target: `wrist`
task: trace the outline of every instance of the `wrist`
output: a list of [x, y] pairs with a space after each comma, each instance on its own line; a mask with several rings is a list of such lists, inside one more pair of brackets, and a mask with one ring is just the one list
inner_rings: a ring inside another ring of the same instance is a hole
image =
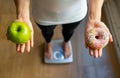
[[101, 14], [89, 14], [88, 19], [89, 20], [97, 21], [101, 21]]
[[89, 16], [87, 22], [90, 23], [94, 23], [102, 21], [101, 20], [101, 18], [99, 17]]
[[25, 14], [19, 13], [16, 18], [22, 20], [26, 20], [30, 19], [30, 18], [29, 14]]

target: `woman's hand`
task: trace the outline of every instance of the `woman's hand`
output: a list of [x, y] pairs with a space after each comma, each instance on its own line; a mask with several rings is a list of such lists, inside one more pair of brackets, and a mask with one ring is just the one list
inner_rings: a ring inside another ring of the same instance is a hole
[[90, 20], [87, 22], [87, 26], [86, 27], [84, 37], [85, 35], [85, 42], [86, 48], [90, 49], [89, 50], [89, 53], [90, 55], [95, 57], [96, 58], [103, 56], [102, 55], [102, 49], [104, 48], [96, 49], [98, 48], [94, 48], [94, 49], [90, 47], [87, 43], [87, 36], [90, 30], [95, 28], [98, 27], [102, 27], [103, 28], [108, 32], [109, 36], [109, 42], [112, 42], [113, 40], [112, 36], [109, 30], [106, 25], [102, 22], [101, 21], [97, 22], [99, 21]]
[[22, 53], [24, 53], [24, 51], [29, 52], [30, 52], [30, 48], [33, 47], [34, 43], [33, 39], [34, 33], [34, 32], [31, 21], [29, 19], [25, 20], [26, 19], [22, 20], [24, 19], [18, 19], [14, 21], [19, 21], [27, 23], [31, 30], [31, 37], [29, 41], [23, 44], [16, 44], [16, 51]]

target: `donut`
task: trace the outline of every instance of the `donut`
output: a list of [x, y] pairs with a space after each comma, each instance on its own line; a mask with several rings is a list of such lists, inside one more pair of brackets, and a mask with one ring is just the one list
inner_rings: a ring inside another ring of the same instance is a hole
[[89, 31], [87, 35], [87, 44], [90, 48], [94, 49], [98, 49], [103, 48], [108, 44], [109, 40], [109, 36], [108, 32], [105, 28], [101, 27], [98, 27], [94, 28], [90, 30]]

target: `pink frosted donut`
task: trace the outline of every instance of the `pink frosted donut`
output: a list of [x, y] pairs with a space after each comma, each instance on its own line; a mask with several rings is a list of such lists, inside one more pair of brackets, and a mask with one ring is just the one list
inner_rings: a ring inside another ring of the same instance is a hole
[[92, 48], [95, 49], [99, 49], [104, 47], [108, 44], [109, 40], [108, 30], [107, 32], [106, 29], [101, 27], [97, 28], [99, 27], [92, 29], [88, 32], [87, 39], [87, 45]]

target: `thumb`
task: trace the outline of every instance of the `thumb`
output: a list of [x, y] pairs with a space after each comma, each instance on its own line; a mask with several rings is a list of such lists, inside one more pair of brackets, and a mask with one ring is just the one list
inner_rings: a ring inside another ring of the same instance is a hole
[[7, 40], [10, 40], [7, 33], [6, 32], [6, 36]]
[[34, 36], [32, 34], [30, 41], [30, 46], [33, 47], [34, 45]]
[[84, 39], [85, 47], [88, 48], [88, 46], [86, 40], [86, 32], [84, 32]]
[[89, 48], [87, 43], [85, 38], [85, 47], [88, 48]]
[[88, 43], [85, 43], [85, 47], [88, 48], [89, 48], [87, 44]]
[[109, 34], [109, 41], [112, 42], [113, 42], [113, 39], [111, 34]]

